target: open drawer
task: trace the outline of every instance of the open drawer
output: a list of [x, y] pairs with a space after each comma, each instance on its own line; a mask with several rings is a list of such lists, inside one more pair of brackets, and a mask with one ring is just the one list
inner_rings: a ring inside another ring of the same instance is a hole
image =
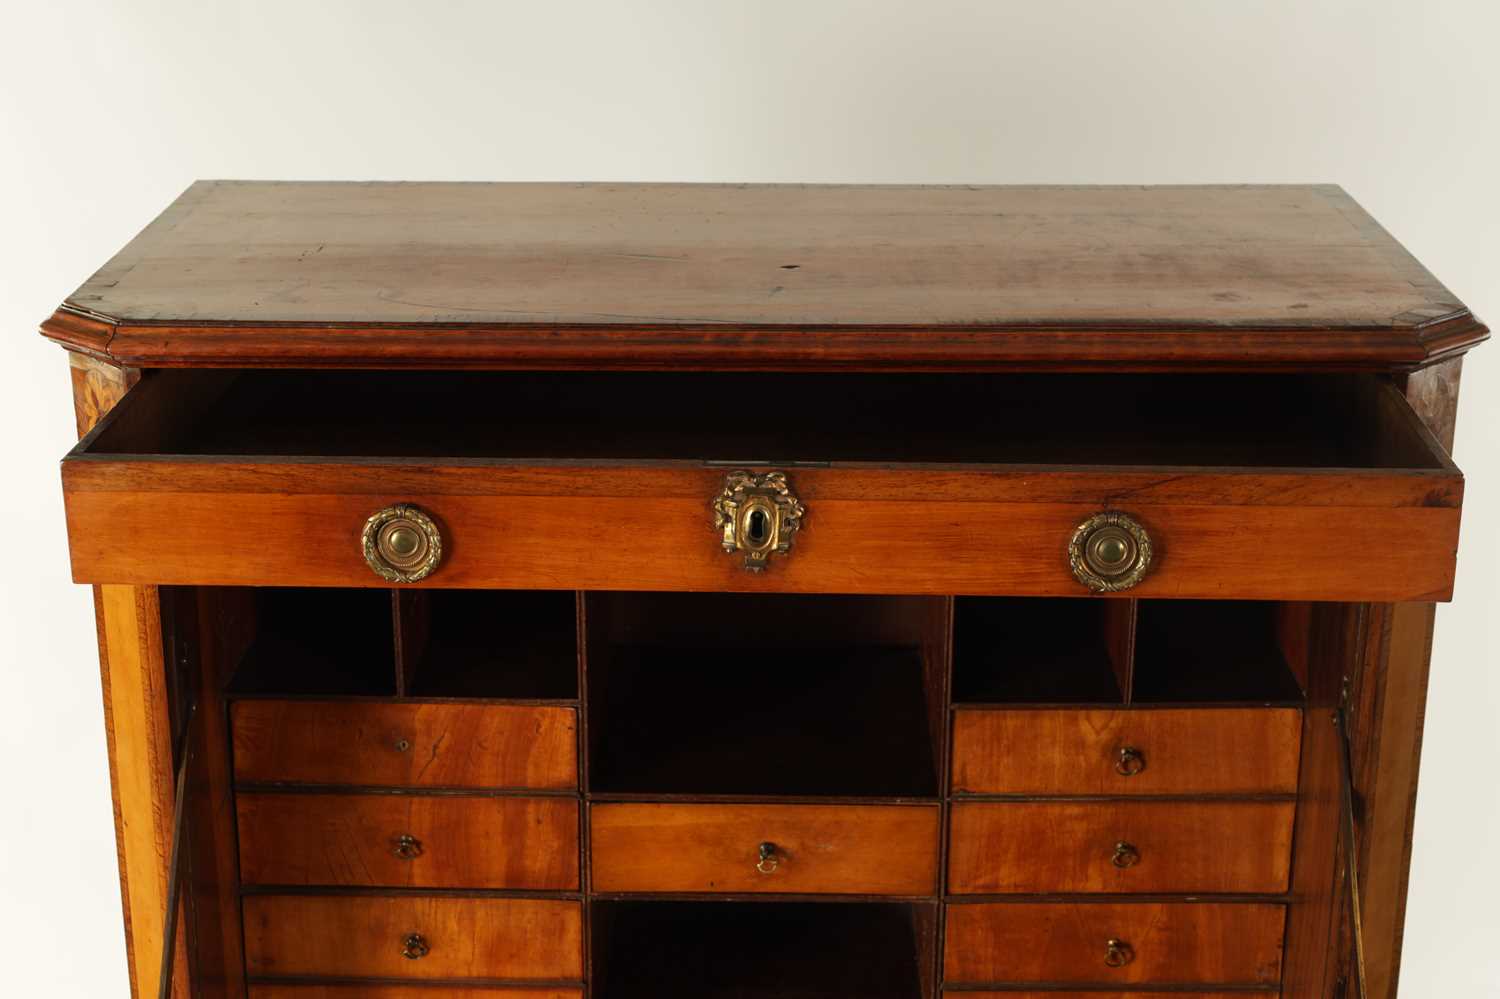
[[[1391, 383], [1372, 375], [877, 375], [276, 371], [152, 371], [62, 463], [74, 576], [85, 583], [388, 586], [416, 547], [425, 577], [405, 585], [447, 587], [1086, 595], [1101, 587], [1145, 597], [1374, 601], [1441, 600], [1451, 596], [1463, 478]], [[729, 529], [715, 525], [715, 508], [736, 469], [783, 472], [792, 505], [764, 481], [728, 496]], [[426, 513], [392, 539], [371, 515], [401, 504]], [[759, 572], [746, 552], [725, 548], [773, 549]]]

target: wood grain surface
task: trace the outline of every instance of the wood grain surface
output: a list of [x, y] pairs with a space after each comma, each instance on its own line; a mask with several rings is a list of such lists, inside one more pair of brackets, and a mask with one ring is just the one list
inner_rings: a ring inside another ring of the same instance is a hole
[[[935, 894], [939, 851], [939, 813], [936, 805], [762, 805], [594, 803], [590, 808], [592, 889], [598, 892], [727, 892], [818, 893], [927, 896]], [[757, 870], [761, 843], [774, 843], [776, 863], [770, 874]]]
[[[392, 502], [413, 502], [439, 518], [452, 542], [440, 567], [420, 585], [439, 587], [698, 590], [934, 594], [1087, 595], [1066, 565], [1066, 545], [1075, 527], [1103, 507], [1093, 504], [807, 499], [810, 512], [790, 557], [774, 559], [768, 572], [752, 574], [717, 545], [706, 510], [721, 475], [704, 474], [703, 491], [692, 497], [659, 496], [634, 503], [635, 515], [651, 522], [653, 557], [642, 560], [633, 546], [599, 543], [600, 498], [590, 495], [441, 495], [431, 492], [343, 493], [337, 475], [307, 482], [305, 492], [203, 492], [100, 488], [103, 465], [69, 465], [64, 474], [73, 577], [81, 582], [241, 585], [384, 586], [361, 556], [360, 530], [371, 513]], [[1131, 594], [1142, 597], [1337, 600], [1447, 600], [1452, 592], [1460, 510], [1449, 507], [1156, 506], [1133, 501], [1128, 508], [1160, 544], [1157, 564]], [[796, 473], [799, 486], [844, 476], [853, 484], [863, 477], [855, 471]], [[637, 489], [660, 484], [661, 476], [643, 467]], [[260, 538], [297, 537], [297, 544], [267, 545]], [[173, 479], [171, 462], [148, 470]], [[580, 468], [573, 477], [582, 483], [594, 473]], [[1367, 553], [1359, 560], [1344, 557], [1350, 549]]]
[[[1297, 793], [1301, 714], [1297, 709], [1211, 708], [1103, 710], [1076, 709], [996, 710], [960, 710], [954, 715], [954, 793], [1096, 795]], [[1145, 768], [1133, 776], [1122, 776], [1114, 767], [1122, 748], [1134, 748], [1144, 756]]]
[[[582, 974], [582, 919], [580, 902], [562, 900], [401, 895], [344, 897], [252, 895], [244, 903], [247, 972], [252, 976], [366, 977], [384, 979], [513, 979], [547, 981], [580, 981]], [[412, 933], [422, 935], [430, 951], [416, 960], [403, 956], [403, 941]]]
[[239, 700], [231, 706], [235, 777], [240, 782], [278, 782], [426, 788], [517, 788], [562, 789], [578, 787], [576, 710], [568, 707], [405, 702], [284, 701]]
[[[1294, 802], [1202, 802], [1112, 801], [1078, 802], [958, 802], [952, 807], [948, 875], [949, 892], [959, 894], [1119, 892], [1123, 893], [1225, 893], [1276, 894], [1288, 889]], [[1115, 863], [1120, 843], [1132, 848], [1125, 867]]]
[[[573, 798], [500, 796], [241, 793], [236, 798], [242, 883], [253, 885], [287, 885], [541, 890], [576, 891], [579, 887], [579, 803]], [[412, 837], [414, 857], [398, 854], [398, 839]]]
[[43, 329], [55, 338], [140, 365], [193, 364], [377, 363], [814, 366], [1203, 361], [1410, 364], [1471, 345], [1486, 335], [1461, 304], [1340, 189], [1332, 186], [1098, 187], [338, 183], [205, 182], [197, 183], [71, 296]]
[[[1156, 903], [1019, 902], [951, 905], [947, 908], [944, 975], [946, 983], [999, 983], [1100, 984], [1106, 987], [1143, 984], [1216, 985], [1269, 985], [1279, 981], [1285, 913], [1281, 905], [1252, 903]], [[1135, 954], [1123, 967], [1109, 967], [1105, 961], [1108, 941], [1122, 940]]]

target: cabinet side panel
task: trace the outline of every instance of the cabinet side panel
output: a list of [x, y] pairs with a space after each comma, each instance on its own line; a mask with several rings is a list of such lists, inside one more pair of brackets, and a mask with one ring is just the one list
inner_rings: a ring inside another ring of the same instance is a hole
[[[1417, 790], [1436, 613], [1436, 605], [1419, 601], [1373, 607], [1364, 632], [1366, 659], [1356, 691], [1351, 725], [1356, 783], [1360, 801], [1360, 855], [1362, 863], [1362, 923], [1366, 945], [1367, 979], [1371, 999], [1394, 999], [1397, 993], [1403, 939]], [[1458, 357], [1409, 374], [1404, 389], [1408, 402], [1446, 450], [1453, 451], [1463, 358]]]
[[[158, 985], [174, 795], [169, 711], [162, 653], [158, 595], [154, 587], [94, 586], [94, 597], [100, 672], [131, 996], [155, 995]], [[118, 366], [72, 351], [68, 356], [76, 426], [80, 438], [89, 432], [140, 379], [140, 370]], [[187, 999], [189, 986], [185, 928], [180, 931], [176, 964], [179, 971], [173, 995]]]
[[1343, 867], [1340, 860], [1341, 782], [1341, 736], [1334, 720], [1342, 692], [1344, 677], [1354, 671], [1366, 607], [1352, 604], [1316, 604], [1311, 613], [1307, 640], [1309, 672], [1293, 849], [1291, 899], [1287, 910], [1286, 957], [1282, 994], [1287, 999], [1325, 999], [1332, 994], [1343, 965], [1337, 936], [1344, 904]]

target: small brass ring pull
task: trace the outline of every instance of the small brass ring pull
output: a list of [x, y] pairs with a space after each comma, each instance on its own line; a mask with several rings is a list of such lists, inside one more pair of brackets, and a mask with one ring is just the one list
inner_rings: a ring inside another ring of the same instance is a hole
[[1121, 841], [1115, 845], [1112, 861], [1114, 866], [1121, 869], [1126, 869], [1136, 866], [1141, 860], [1140, 852], [1132, 843]]
[[1105, 963], [1109, 968], [1121, 968], [1131, 963], [1135, 958], [1135, 952], [1129, 944], [1119, 939], [1111, 939], [1107, 941]]
[[1146, 758], [1142, 751], [1134, 747], [1126, 746], [1118, 750], [1114, 768], [1117, 774], [1124, 777], [1132, 777], [1138, 775], [1146, 769]]
[[419, 933], [410, 933], [403, 938], [401, 955], [410, 960], [416, 960], [427, 956], [430, 952], [430, 947], [424, 936]]
[[762, 842], [758, 848], [758, 861], [755, 868], [762, 874], [769, 875], [775, 872], [779, 868], [780, 859], [777, 844], [770, 842]]
[[403, 833], [396, 837], [392, 846], [392, 854], [401, 860], [413, 860], [423, 855], [424, 848], [420, 840], [409, 834]]
[[1152, 562], [1153, 550], [1149, 535], [1141, 524], [1125, 513], [1105, 512], [1092, 516], [1077, 526], [1069, 542], [1068, 551], [1070, 569], [1079, 582], [1095, 592], [1116, 592], [1132, 588], [1144, 578]]
[[440, 530], [430, 516], [417, 507], [407, 504], [399, 504], [379, 510], [367, 520], [362, 533], [362, 550], [366, 562], [377, 575], [390, 582], [407, 583], [416, 582], [430, 575], [437, 567], [443, 557], [443, 542]]
[[743, 568], [753, 572], [763, 571], [772, 554], [788, 555], [805, 513], [805, 507], [791, 492], [785, 473], [775, 471], [759, 474], [737, 469], [727, 474], [721, 494], [713, 500], [714, 530], [720, 535], [722, 548], [728, 553], [744, 553]]

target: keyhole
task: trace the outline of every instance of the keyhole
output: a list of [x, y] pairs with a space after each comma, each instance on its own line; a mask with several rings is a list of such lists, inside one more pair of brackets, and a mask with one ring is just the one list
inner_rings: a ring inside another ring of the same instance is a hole
[[757, 547], [765, 543], [769, 534], [769, 520], [764, 510], [754, 509], [749, 512], [746, 523], [746, 529], [747, 539], [751, 545]]

